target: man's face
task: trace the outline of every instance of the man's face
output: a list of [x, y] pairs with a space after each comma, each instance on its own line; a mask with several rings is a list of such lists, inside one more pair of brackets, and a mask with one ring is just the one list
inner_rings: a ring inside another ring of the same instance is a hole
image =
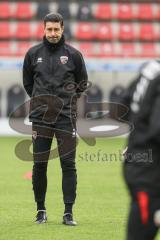
[[44, 29], [44, 33], [47, 40], [51, 43], [58, 43], [61, 38], [64, 28], [65, 27], [61, 26], [60, 22], [46, 22], [46, 25]]

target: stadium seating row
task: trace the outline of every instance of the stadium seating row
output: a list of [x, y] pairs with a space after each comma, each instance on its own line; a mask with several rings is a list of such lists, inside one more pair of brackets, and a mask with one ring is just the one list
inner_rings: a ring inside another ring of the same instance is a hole
[[[80, 22], [75, 24], [71, 24], [71, 27], [67, 26], [66, 34], [70, 34], [70, 38], [74, 38], [78, 40], [108, 40], [106, 39], [113, 40], [132, 41], [136, 40], [149, 41], [155, 41], [160, 39], [160, 26], [155, 24], [141, 23], [142, 24], [125, 23], [121, 23], [117, 24], [113, 23], [112, 24], [106, 23], [96, 23]], [[29, 23], [31, 22], [18, 22], [14, 23], [4, 22], [0, 22], [0, 39], [9, 39], [13, 38], [20, 39], [41, 39], [43, 36], [43, 24], [39, 22]]]
[[94, 25], [93, 23], [79, 23], [77, 27], [77, 30], [75, 36], [78, 40], [82, 40], [84, 39], [89, 40], [93, 39], [102, 40], [110, 39], [110, 40], [114, 39], [127, 40], [136, 40], [136, 39], [152, 41], [154, 40], [158, 40], [160, 37], [160, 26], [156, 26], [156, 24], [146, 23], [137, 24], [137, 25], [133, 23], [121, 23], [117, 24], [111, 23], [113, 24], [105, 23], [98, 23]]
[[95, 12], [95, 18], [100, 19], [113, 19], [115, 18], [125, 20], [139, 19], [143, 20], [152, 19], [158, 19], [160, 16], [160, 9], [155, 9], [153, 4], [146, 3], [138, 4], [134, 5], [130, 3], [120, 3], [116, 5], [115, 11], [114, 12], [113, 4], [107, 3], [99, 3]]
[[52, 3], [48, 4], [47, 2], [42, 3], [42, 2], [36, 3], [38, 2], [11, 2], [5, 1], [0, 3], [0, 19], [16, 18], [17, 19], [31, 19], [35, 17], [40, 18], [44, 16], [47, 12], [52, 11], [57, 11], [63, 14], [64, 18], [68, 19], [71, 17], [75, 17], [80, 20], [84, 21], [88, 21], [92, 18], [103, 20], [109, 20], [113, 19], [128, 20], [138, 19], [143, 20], [153, 20], [160, 19], [160, 6], [148, 3], [135, 4], [131, 3], [121, 3], [117, 4], [109, 3], [97, 3], [99, 4], [91, 3], [93, 4], [85, 3], [70, 3], [69, 5], [67, 1], [57, 3]]
[[[84, 55], [86, 57], [160, 57], [160, 48], [158, 44], [148, 43], [108, 43], [110, 42], [104, 43], [98, 43], [86, 42], [80, 43], [76, 42], [72, 42], [71, 45], [75, 47], [81, 51]], [[24, 56], [24, 55], [30, 47], [36, 44], [36, 42], [0, 42], [0, 56]]]
[[78, 49], [80, 49], [83, 53], [85, 57], [94, 57], [101, 58], [106, 57], [104, 58], [113, 57], [137, 57], [141, 58], [143, 57], [147, 57], [151, 58], [160, 57], [160, 49], [158, 44], [149, 43], [151, 44], [145, 43], [138, 44], [128, 43], [121, 43], [117, 44], [109, 43], [101, 43], [97, 44], [91, 43], [81, 43], [78, 45]]
[[27, 39], [34, 38], [38, 39], [42, 37], [43, 35], [43, 24], [39, 23], [36, 24], [28, 22], [20, 22], [16, 23], [10, 22], [12, 23], [5, 21], [7, 22], [0, 22], [0, 39], [4, 39], [8, 38]]

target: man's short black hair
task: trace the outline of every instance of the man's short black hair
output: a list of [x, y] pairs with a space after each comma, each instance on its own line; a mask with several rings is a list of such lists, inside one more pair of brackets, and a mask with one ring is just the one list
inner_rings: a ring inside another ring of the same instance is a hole
[[60, 22], [61, 27], [64, 26], [63, 18], [61, 14], [57, 13], [51, 13], [47, 14], [44, 18], [44, 24], [45, 26], [47, 22]]

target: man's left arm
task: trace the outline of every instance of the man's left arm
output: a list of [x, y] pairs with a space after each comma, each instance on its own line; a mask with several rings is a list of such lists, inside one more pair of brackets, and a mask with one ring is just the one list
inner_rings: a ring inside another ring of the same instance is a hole
[[87, 89], [87, 85], [88, 77], [86, 68], [84, 60], [82, 54], [79, 52], [77, 52], [74, 57], [75, 67], [76, 65], [75, 72], [75, 78], [77, 86], [76, 92], [78, 97], [80, 97], [81, 94]]

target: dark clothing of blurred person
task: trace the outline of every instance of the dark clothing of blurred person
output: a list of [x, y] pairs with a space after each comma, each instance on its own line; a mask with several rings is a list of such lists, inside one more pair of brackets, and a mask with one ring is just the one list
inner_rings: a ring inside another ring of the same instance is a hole
[[137, 77], [125, 92], [122, 99], [121, 103], [125, 104], [130, 109], [125, 119], [132, 125], [132, 129], [128, 139], [128, 146], [124, 156], [125, 160], [123, 165], [124, 177], [131, 195], [131, 200], [130, 211], [128, 219], [127, 240], [154, 240], [158, 230], [158, 226], [160, 226], [160, 61], [154, 60], [143, 65]]
[[77, 50], [65, 43], [63, 32], [64, 31], [63, 18], [59, 13], [50, 13], [44, 17], [44, 35], [43, 42], [31, 48], [27, 53], [24, 60], [23, 71], [23, 82], [25, 90], [31, 99], [30, 106], [30, 113], [29, 117], [32, 124], [33, 156], [34, 160], [32, 181], [34, 194], [37, 205], [37, 211], [36, 223], [45, 223], [47, 220], [45, 202], [47, 187], [47, 168], [53, 136], [55, 136], [57, 141], [58, 149], [62, 171], [62, 188], [65, 207], [63, 219], [63, 223], [67, 225], [76, 225], [72, 215], [72, 208], [76, 198], [76, 191], [77, 179], [75, 159], [76, 151], [76, 137], [77, 99], [86, 88], [87, 82], [87, 74], [85, 64], [81, 53]]

